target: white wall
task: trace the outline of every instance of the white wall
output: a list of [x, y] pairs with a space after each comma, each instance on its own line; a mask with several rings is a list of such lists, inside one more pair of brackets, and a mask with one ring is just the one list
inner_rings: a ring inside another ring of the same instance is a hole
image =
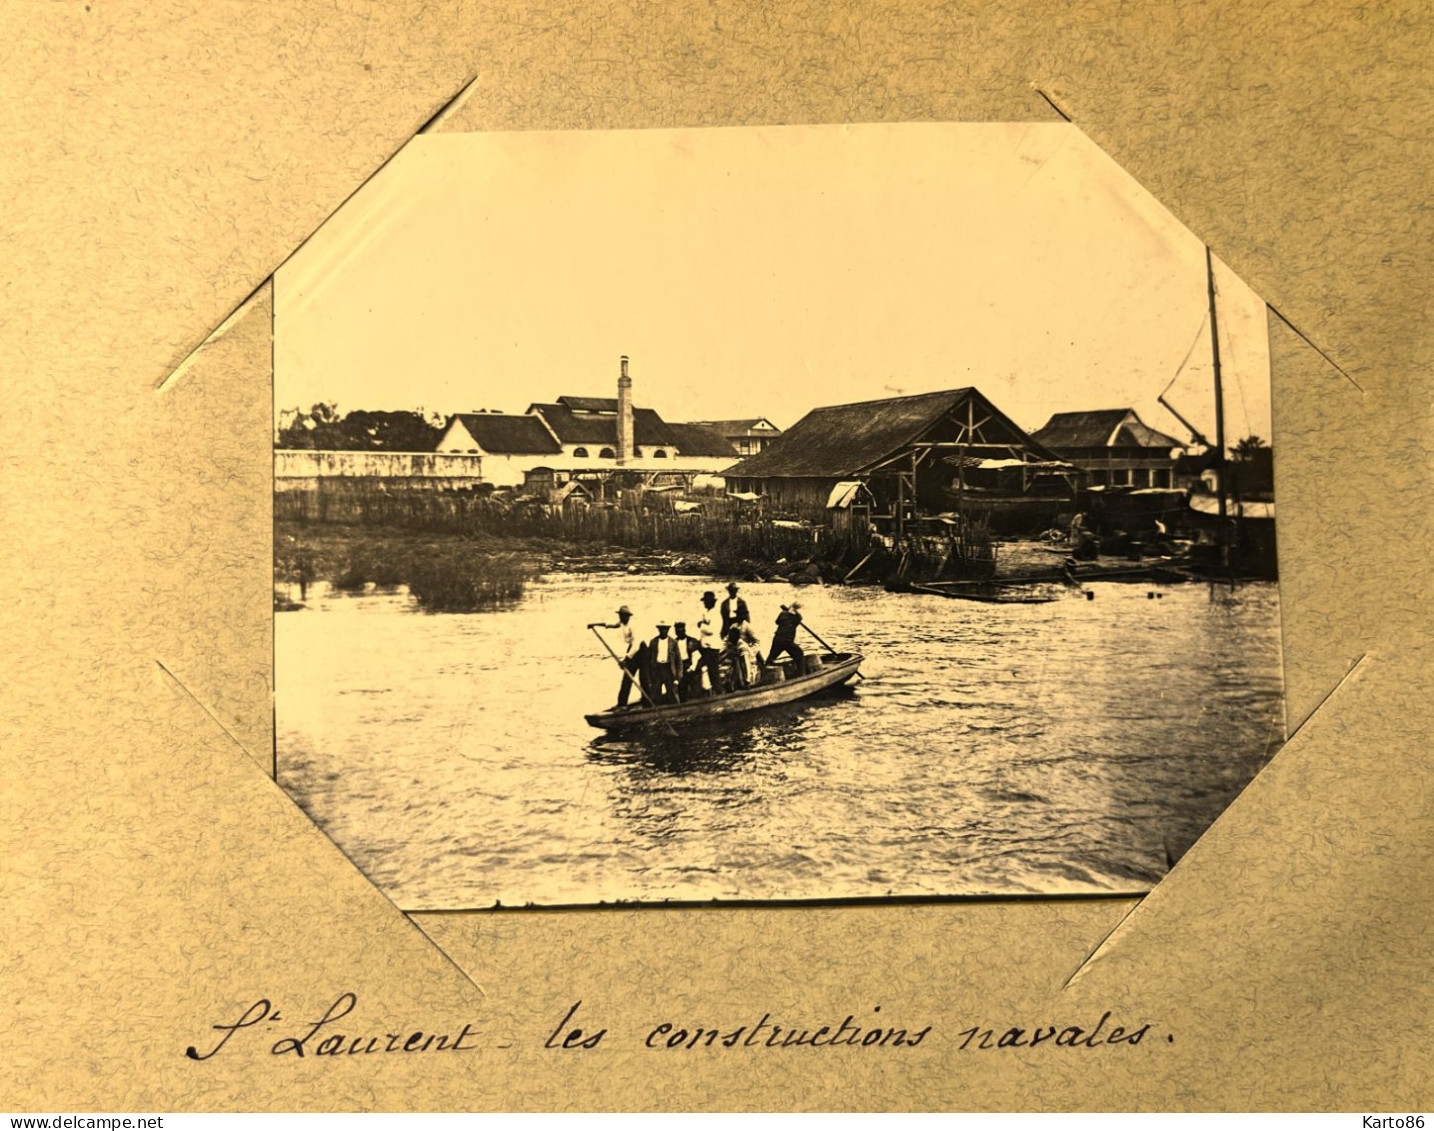
[[[526, 472], [541, 466], [561, 471], [617, 470], [616, 460], [592, 458], [582, 459], [557, 454], [477, 455], [464, 452], [404, 453], [380, 451], [334, 451], [274, 450], [274, 472], [276, 480], [299, 480], [329, 477], [426, 478], [490, 483], [498, 487], [523, 485]], [[624, 469], [647, 472], [688, 471], [719, 473], [736, 462], [729, 457], [679, 457], [663, 459], [646, 458], [629, 461]]]
[[276, 449], [274, 453], [274, 475], [281, 479], [299, 479], [325, 477], [419, 477], [484, 479], [486, 456], [450, 453], [410, 453], [383, 451], [321, 451]]

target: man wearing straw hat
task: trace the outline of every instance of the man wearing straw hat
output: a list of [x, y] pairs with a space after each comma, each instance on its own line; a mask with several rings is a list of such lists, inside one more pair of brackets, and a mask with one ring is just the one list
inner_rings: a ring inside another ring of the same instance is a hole
[[796, 632], [802, 621], [800, 600], [792, 600], [789, 605], [781, 605], [781, 610], [776, 619], [776, 628], [770, 650], [766, 660], [767, 665], [772, 664], [778, 656], [785, 652], [791, 655], [796, 662], [798, 674], [802, 669], [804, 652], [796, 643]]
[[717, 600], [712, 590], [706, 590], [702, 595], [702, 612], [697, 622], [697, 640], [700, 656], [697, 677], [694, 681], [694, 694], [702, 690], [702, 672], [706, 673], [708, 689], [715, 693], [721, 690], [721, 684], [718, 662], [721, 651], [722, 638], [719, 634], [718, 621], [721, 614], [716, 610]]
[[677, 689], [682, 669], [682, 660], [678, 643], [668, 635], [671, 624], [660, 621], [656, 626], [658, 635], [646, 643], [644, 651], [643, 676], [645, 688], [652, 702], [658, 704], [671, 703], [677, 701]]
[[626, 707], [635, 680], [640, 677], [640, 667], [642, 656], [642, 650], [637, 643], [632, 623], [632, 613], [629, 607], [624, 604], [616, 611], [619, 619], [618, 624], [597, 624], [587, 626], [621, 630], [624, 649], [619, 661], [625, 673], [618, 696], [617, 708]]

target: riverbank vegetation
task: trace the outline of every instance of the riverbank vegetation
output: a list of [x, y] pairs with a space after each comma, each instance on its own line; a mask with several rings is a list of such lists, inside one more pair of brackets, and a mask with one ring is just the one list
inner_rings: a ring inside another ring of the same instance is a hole
[[994, 544], [984, 524], [971, 524], [944, 537], [910, 535], [898, 544], [880, 541], [859, 521], [843, 528], [770, 518], [735, 500], [715, 497], [684, 513], [659, 495], [643, 506], [550, 506], [534, 500], [494, 500], [466, 492], [367, 493], [312, 499], [276, 498], [276, 586], [299, 587], [322, 580], [343, 591], [405, 584], [426, 609], [452, 611], [492, 607], [519, 598], [528, 582], [545, 571], [674, 573], [810, 584], [942, 577], [988, 576], [994, 568]]
[[873, 542], [865, 527], [842, 533], [825, 526], [773, 520], [720, 496], [703, 502], [701, 509], [683, 513], [659, 495], [647, 506], [547, 506], [533, 499], [495, 500], [465, 492], [417, 492], [331, 494], [309, 499], [276, 496], [276, 516], [287, 533], [349, 528], [382, 533], [380, 558], [403, 550], [394, 541], [401, 530], [414, 545], [455, 535], [466, 540], [476, 551], [527, 549], [554, 560], [551, 569], [607, 558], [610, 566], [622, 567], [619, 558], [646, 570], [819, 582], [837, 580], [874, 550]]
[[409, 531], [337, 525], [281, 523], [275, 533], [275, 608], [279, 611], [301, 607], [311, 584], [323, 581], [345, 592], [362, 592], [370, 586], [384, 589], [404, 585], [424, 609], [431, 611], [474, 611], [501, 607], [522, 597], [527, 584], [538, 577], [548, 565], [546, 557], [537, 547], [481, 547], [470, 537], [450, 535], [416, 535]]

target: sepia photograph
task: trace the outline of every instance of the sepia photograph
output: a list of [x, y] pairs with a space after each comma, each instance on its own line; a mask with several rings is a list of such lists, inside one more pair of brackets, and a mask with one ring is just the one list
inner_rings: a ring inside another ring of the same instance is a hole
[[403, 910], [1130, 894], [1155, 886], [1285, 741], [1266, 303], [1073, 124], [984, 123], [419, 135], [365, 185], [274, 275], [275, 779], [363, 872]]

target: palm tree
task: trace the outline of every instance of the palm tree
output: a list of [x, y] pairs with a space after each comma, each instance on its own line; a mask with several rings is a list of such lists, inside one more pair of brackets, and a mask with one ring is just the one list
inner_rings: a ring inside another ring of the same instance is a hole
[[1230, 450], [1233, 457], [1239, 461], [1247, 461], [1253, 458], [1256, 452], [1267, 447], [1265, 440], [1257, 435], [1253, 434], [1242, 439]]

